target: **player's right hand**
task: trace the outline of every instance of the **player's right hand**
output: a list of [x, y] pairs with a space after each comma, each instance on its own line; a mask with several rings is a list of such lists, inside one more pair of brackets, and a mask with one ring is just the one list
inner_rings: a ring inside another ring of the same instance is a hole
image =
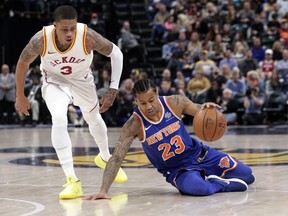
[[29, 116], [30, 115], [28, 110], [30, 109], [30, 103], [27, 97], [23, 96], [24, 97], [16, 97], [16, 101], [15, 106], [16, 110], [20, 113], [18, 114], [22, 114], [22, 113], [27, 116]]

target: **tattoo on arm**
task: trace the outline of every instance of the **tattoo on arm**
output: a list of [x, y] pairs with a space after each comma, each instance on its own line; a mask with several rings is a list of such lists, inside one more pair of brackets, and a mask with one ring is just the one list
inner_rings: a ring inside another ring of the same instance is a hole
[[42, 31], [40, 31], [34, 35], [26, 46], [23, 50], [20, 56], [20, 60], [21, 59], [25, 62], [32, 63], [37, 57], [38, 56], [42, 54], [44, 47], [44, 40], [43, 36]]
[[101, 54], [107, 56], [112, 52], [113, 46], [111, 42], [95, 31], [90, 28], [87, 29], [86, 41], [87, 51], [90, 52], [91, 50], [95, 50]]
[[119, 138], [115, 146], [115, 148], [112, 156], [107, 164], [103, 175], [103, 179], [102, 183], [101, 190], [107, 193], [121, 165], [121, 164], [125, 157], [134, 139], [137, 135], [136, 134], [140, 127], [139, 121], [135, 121], [135, 120], [133, 116], [131, 116], [129, 120], [125, 123], [121, 131], [120, 137]]

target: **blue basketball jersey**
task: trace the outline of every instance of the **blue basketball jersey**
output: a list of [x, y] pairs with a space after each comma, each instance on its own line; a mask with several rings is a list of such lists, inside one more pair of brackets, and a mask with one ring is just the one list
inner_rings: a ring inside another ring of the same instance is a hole
[[187, 168], [191, 168], [191, 166], [198, 164], [196, 160], [202, 148], [203, 144], [198, 141], [190, 136], [186, 130], [182, 120], [176, 115], [170, 107], [167, 98], [159, 96], [159, 100], [162, 108], [162, 117], [158, 122], [154, 122], [148, 119], [141, 111], [138, 107], [134, 110], [134, 115], [138, 116], [142, 124], [143, 140], [140, 141], [147, 156], [150, 161], [157, 169], [161, 173], [166, 177], [171, 174], [176, 172], [180, 169]]

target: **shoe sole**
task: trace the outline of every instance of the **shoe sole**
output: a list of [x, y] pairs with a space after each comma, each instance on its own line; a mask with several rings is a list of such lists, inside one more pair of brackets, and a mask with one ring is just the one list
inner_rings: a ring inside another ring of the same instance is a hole
[[222, 180], [229, 182], [234, 182], [243, 183], [241, 184], [245, 185], [247, 191], [248, 190], [248, 186], [244, 181], [240, 179], [234, 178], [225, 179], [215, 175], [211, 175], [206, 178], [209, 179], [215, 178], [219, 180], [220, 180], [224, 181]]

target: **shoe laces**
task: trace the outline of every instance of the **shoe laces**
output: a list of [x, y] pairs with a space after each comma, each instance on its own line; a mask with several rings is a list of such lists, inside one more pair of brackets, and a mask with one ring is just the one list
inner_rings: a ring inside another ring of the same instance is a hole
[[62, 186], [65, 187], [71, 185], [73, 182], [74, 184], [73, 177], [67, 177], [67, 183]]

